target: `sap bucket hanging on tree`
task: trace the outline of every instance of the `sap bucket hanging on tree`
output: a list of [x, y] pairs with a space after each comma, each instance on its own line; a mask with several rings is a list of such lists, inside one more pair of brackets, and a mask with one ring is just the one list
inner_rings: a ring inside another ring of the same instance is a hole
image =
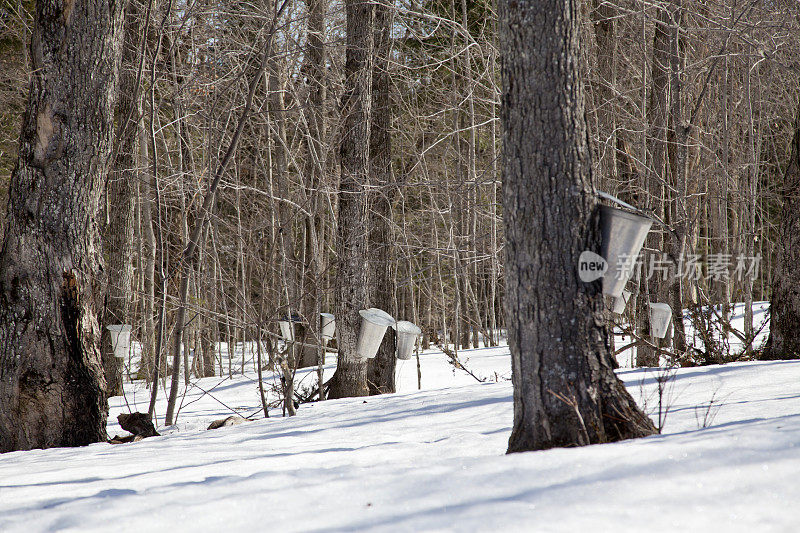
[[612, 311], [616, 314], [623, 314], [625, 310], [628, 301], [629, 301], [631, 294], [628, 290], [623, 290], [621, 295], [613, 299], [613, 306]]
[[422, 333], [421, 329], [410, 321], [398, 321], [394, 326], [397, 336], [397, 358], [401, 360], [406, 360], [411, 359], [412, 355], [417, 339]]
[[335, 334], [335, 316], [330, 313], [320, 313], [321, 327], [321, 334], [323, 345], [333, 338]]
[[[607, 268], [602, 281], [602, 293], [614, 297], [620, 297], [627, 282], [630, 278], [637, 258], [653, 221], [654, 220], [622, 209], [600, 205], [600, 219], [602, 238], [600, 255], [604, 258], [607, 264]], [[600, 196], [611, 200], [631, 209], [636, 209], [602, 192]]]
[[672, 314], [672, 311], [669, 305], [665, 303], [650, 303], [650, 333], [653, 338], [664, 338], [668, 330]]
[[295, 340], [295, 331], [294, 324], [301, 323], [300, 317], [295, 314], [290, 318], [285, 316], [278, 321], [281, 331], [282, 336], [285, 341], [290, 342]]
[[387, 328], [394, 325], [396, 321], [393, 317], [381, 309], [373, 308], [358, 311], [362, 318], [362, 322], [356, 351], [359, 356], [364, 359], [375, 357], [382, 341], [384, 335]]
[[129, 351], [132, 326], [127, 324], [120, 325], [108, 325], [107, 328], [109, 331], [111, 336], [114, 355], [117, 359], [122, 359], [127, 355]]

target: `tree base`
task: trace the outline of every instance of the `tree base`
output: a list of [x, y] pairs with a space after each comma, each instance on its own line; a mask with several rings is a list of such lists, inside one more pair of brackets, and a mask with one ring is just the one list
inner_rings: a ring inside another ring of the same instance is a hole
[[329, 389], [326, 396], [329, 399], [336, 399], [340, 398], [368, 396], [369, 392], [366, 379], [366, 371], [367, 365], [366, 361], [349, 361], [344, 358], [340, 352], [336, 370], [333, 376], [329, 382]]

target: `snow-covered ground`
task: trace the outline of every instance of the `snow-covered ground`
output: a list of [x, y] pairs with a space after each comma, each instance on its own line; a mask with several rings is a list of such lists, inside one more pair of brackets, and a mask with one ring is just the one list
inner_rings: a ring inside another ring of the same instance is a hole
[[[441, 351], [421, 354], [422, 390], [418, 390], [416, 359], [400, 363], [398, 394], [301, 405], [295, 418], [282, 418], [275, 408], [270, 419], [261, 419], [257, 386], [251, 366], [243, 377], [202, 379], [184, 394], [177, 426], [161, 429], [164, 436], [124, 445], [98, 444], [79, 449], [52, 449], [0, 455], [0, 531], [331, 531], [354, 530], [413, 531], [799, 531], [800, 519], [800, 362], [738, 363], [725, 366], [679, 369], [667, 383], [661, 410], [668, 409], [663, 435], [620, 443], [510, 455], [504, 455], [512, 423], [512, 391], [508, 350], [502, 348], [460, 351], [463, 362], [483, 383], [449, 365]], [[633, 395], [657, 420], [659, 370], [623, 369], [618, 372]], [[149, 392], [140, 384], [129, 384], [124, 398], [112, 398], [109, 434], [121, 433], [115, 415], [130, 410], [146, 411]], [[242, 425], [205, 432], [208, 423], [236, 412], [259, 419]], [[313, 386], [313, 371], [299, 374], [300, 386]], [[162, 418], [165, 408], [162, 392], [157, 414]], [[334, 370], [331, 357], [326, 372]]]
[[[757, 350], [762, 348], [769, 335], [768, 301], [753, 302], [753, 325], [755, 336], [751, 347]], [[615, 334], [616, 349], [622, 350], [616, 356], [619, 363], [622, 367], [633, 367], [636, 355], [634, 348], [625, 349], [623, 348], [632, 344], [631, 336], [622, 334], [621, 327], [614, 327]], [[742, 303], [733, 303], [728, 310], [728, 318], [730, 326], [744, 338], [746, 305]], [[684, 311], [684, 324], [687, 343], [701, 350], [704, 349], [702, 337], [695, 328], [691, 317], [688, 311]], [[721, 315], [720, 306], [716, 306], [709, 314], [713, 319], [708, 326], [711, 330], [710, 335], [717, 341], [725, 335], [721, 326], [722, 322], [715, 318]], [[745, 348], [744, 343], [737, 335], [728, 333], [727, 344], [729, 354], [734, 361], [737, 355], [741, 354]], [[669, 364], [666, 357], [661, 359], [664, 365]], [[627, 327], [627, 323], [620, 326]]]

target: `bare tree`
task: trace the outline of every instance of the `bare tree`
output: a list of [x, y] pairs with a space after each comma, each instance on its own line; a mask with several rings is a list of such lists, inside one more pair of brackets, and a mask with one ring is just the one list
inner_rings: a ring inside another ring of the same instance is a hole
[[611, 368], [607, 327], [603, 323], [603, 300], [599, 283], [583, 284], [577, 274], [578, 256], [585, 250], [599, 250], [600, 233], [590, 154], [587, 140], [583, 90], [578, 68], [579, 38], [578, 0], [502, 1], [500, 5], [501, 67], [503, 90], [501, 116], [503, 123], [503, 197], [506, 232], [506, 287], [505, 312], [509, 330], [514, 390], [514, 426], [509, 442], [509, 452], [598, 443], [648, 435], [656, 432], [651, 420], [641, 412]]
[[143, 16], [140, 0], [129, 0], [125, 7], [125, 25], [117, 113], [120, 125], [116, 134], [116, 151], [113, 163], [114, 167], [108, 181], [107, 194], [107, 216], [108, 224], [103, 233], [103, 246], [108, 262], [107, 286], [101, 324], [103, 362], [107, 387], [109, 396], [122, 394], [122, 372], [123, 362], [115, 357], [111, 335], [105, 326], [113, 324], [129, 324], [134, 266], [134, 215], [136, 187], [140, 175], [138, 151], [139, 123], [142, 116], [141, 94], [139, 90], [140, 74], [139, 68], [142, 54], [141, 30], [140, 21]]
[[356, 352], [360, 321], [358, 311], [367, 305], [367, 235], [368, 229], [366, 188], [369, 183], [369, 162], [370, 128], [372, 98], [371, 94], [375, 12], [373, 3], [366, 0], [346, 0], [347, 28], [347, 43], [345, 73], [345, 92], [342, 98], [341, 112], [343, 116], [340, 151], [341, 173], [339, 189], [338, 234], [337, 238], [338, 256], [336, 281], [338, 345], [339, 352], [337, 369], [330, 383], [329, 398], [336, 398], [367, 395], [366, 364]]
[[[390, 63], [392, 13], [386, 4], [375, 3], [375, 55], [372, 80], [372, 115], [370, 141], [370, 174], [374, 183], [370, 212], [371, 222], [369, 245], [370, 265], [370, 306], [382, 308], [397, 317], [395, 299], [397, 288], [395, 269], [396, 255], [393, 236], [392, 219], [392, 201], [395, 195], [395, 187], [391, 159], [391, 137], [390, 130], [392, 121]], [[376, 356], [368, 362], [367, 377], [370, 394], [395, 393], [395, 370], [396, 366], [395, 337], [392, 331], [387, 331]]]
[[783, 185], [785, 192], [782, 220], [779, 229], [778, 241], [782, 245], [777, 249], [770, 307], [770, 334], [763, 355], [764, 359], [800, 359], [800, 294], [798, 294], [797, 281], [800, 274], [800, 107], [795, 120], [795, 132], [792, 140], [789, 164], [784, 175]]

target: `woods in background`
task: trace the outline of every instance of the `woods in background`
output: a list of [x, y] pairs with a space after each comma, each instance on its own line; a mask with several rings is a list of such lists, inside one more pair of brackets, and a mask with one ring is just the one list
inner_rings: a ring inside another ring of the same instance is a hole
[[[105, 280], [95, 311], [103, 324], [130, 323], [143, 347], [142, 367], [125, 370], [135, 377], [157, 382], [167, 374], [201, 377], [242, 372], [263, 355], [265, 363], [284, 372], [282, 403], [291, 413], [294, 400], [326, 395], [326, 390], [294, 391], [294, 368], [319, 364], [319, 312], [338, 313], [340, 365], [347, 366], [361, 308], [375, 306], [423, 327], [423, 346], [442, 345], [457, 358], [459, 349], [497, 344], [508, 323], [502, 312], [504, 239], [500, 198], [500, 75], [496, 5], [487, 0], [401, 2], [236, 0], [128, 0], [117, 38], [123, 47], [108, 178], [91, 189], [97, 198]], [[767, 300], [793, 273], [783, 266], [797, 254], [780, 248], [791, 242], [796, 172], [788, 172], [800, 84], [800, 8], [795, 1], [580, 0], [578, 71], [585, 87], [589, 148], [599, 189], [642, 209], [658, 221], [646, 244], [625, 315], [613, 319], [637, 348], [637, 364], [656, 365], [665, 356], [682, 365], [718, 363], [759, 355], [752, 343], [764, 320], [752, 314], [752, 301]], [[20, 173], [28, 160], [24, 127], [22, 149], [17, 153], [31, 73], [40, 67], [30, 40], [35, 18], [33, 1], [3, 0], [0, 7], [0, 187], [6, 191], [15, 165]], [[389, 334], [376, 362], [355, 364], [350, 385], [339, 374], [329, 386], [332, 397], [393, 391], [393, 341]], [[659, 342], [648, 336], [648, 302], [667, 302], [674, 309], [672, 334]], [[277, 355], [278, 319], [297, 315], [305, 325], [286, 358]], [[120, 369], [104, 338], [105, 381], [117, 390]], [[246, 341], [241, 363], [222, 366], [216, 343], [229, 350]], [[744, 302], [744, 328], [732, 328], [732, 302]], [[731, 332], [743, 340], [744, 351], [728, 346], [718, 333]], [[9, 219], [17, 206], [12, 190]]]

